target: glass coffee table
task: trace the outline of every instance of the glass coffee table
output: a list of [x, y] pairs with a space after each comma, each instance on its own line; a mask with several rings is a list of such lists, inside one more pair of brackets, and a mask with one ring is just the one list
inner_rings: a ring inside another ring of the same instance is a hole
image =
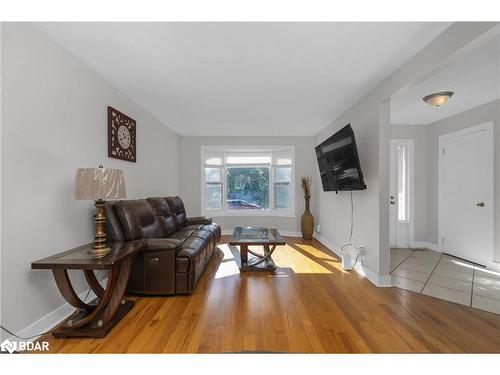
[[[286, 243], [278, 231], [274, 228], [252, 227], [236, 227], [233, 232], [232, 237], [229, 244], [235, 246], [240, 246], [240, 272], [259, 271], [273, 271], [277, 268], [275, 264], [271, 257], [271, 256], [277, 245], [285, 245]], [[263, 250], [262, 253], [249, 249], [249, 246], [262, 246]], [[254, 256], [249, 261], [249, 253]]]

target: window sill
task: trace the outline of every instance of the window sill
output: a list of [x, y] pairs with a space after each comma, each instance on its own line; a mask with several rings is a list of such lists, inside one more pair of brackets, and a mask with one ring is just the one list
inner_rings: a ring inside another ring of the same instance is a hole
[[295, 217], [295, 210], [207, 210], [202, 214], [209, 217]]

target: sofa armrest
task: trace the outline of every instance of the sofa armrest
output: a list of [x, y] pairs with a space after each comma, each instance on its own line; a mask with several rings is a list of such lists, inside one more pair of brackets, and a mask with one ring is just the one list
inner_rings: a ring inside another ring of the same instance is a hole
[[177, 250], [182, 245], [182, 241], [177, 239], [169, 238], [153, 238], [145, 240], [146, 244], [144, 251], [158, 251]]
[[206, 217], [187, 217], [185, 223], [186, 226], [190, 225], [194, 225], [211, 224], [212, 222], [212, 218]]

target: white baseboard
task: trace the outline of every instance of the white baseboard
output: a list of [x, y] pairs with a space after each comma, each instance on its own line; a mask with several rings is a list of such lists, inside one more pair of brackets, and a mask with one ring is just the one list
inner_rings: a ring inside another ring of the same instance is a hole
[[[75, 307], [71, 306], [68, 302], [64, 304], [20, 331], [16, 332], [16, 335], [23, 337], [34, 337], [30, 339], [23, 340], [13, 336], [8, 337], [9, 340], [18, 342], [22, 341], [29, 342], [36, 340], [41, 334], [47, 332], [75, 311]], [[90, 301], [97, 297], [92, 291], [86, 290], [78, 295], [79, 298], [83, 300], [87, 297], [86, 301]], [[100, 281], [102, 285], [105, 286], [107, 279], [107, 277]]]
[[[392, 284], [390, 275], [379, 275], [375, 273], [365, 266], [360, 263], [358, 263], [354, 269], [355, 271], [364, 276], [371, 282], [378, 287], [392, 287]], [[340, 258], [342, 258], [342, 255], [340, 251], [340, 247], [335, 245], [325, 238], [315, 232], [314, 237], [336, 255]]]
[[361, 265], [363, 264], [358, 264], [355, 268], [356, 271], [362, 275], [368, 278], [372, 283], [378, 287], [393, 287], [391, 277], [390, 275], [379, 275], [375, 273], [365, 266]]
[[442, 253], [442, 250], [440, 246], [429, 242], [415, 242], [415, 247], [418, 248], [424, 248], [432, 250], [438, 252]]

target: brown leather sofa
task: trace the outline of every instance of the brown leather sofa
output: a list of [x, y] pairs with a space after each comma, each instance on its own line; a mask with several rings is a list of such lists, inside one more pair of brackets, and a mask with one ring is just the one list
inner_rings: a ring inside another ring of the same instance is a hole
[[181, 197], [158, 197], [144, 199], [107, 202], [105, 229], [108, 241], [119, 242], [138, 240], [144, 240], [143, 250], [133, 258], [131, 272], [127, 288], [127, 292], [143, 294], [190, 294], [216, 249], [221, 237], [221, 229], [218, 224], [212, 223], [212, 219], [203, 217], [196, 217], [188, 218]]

